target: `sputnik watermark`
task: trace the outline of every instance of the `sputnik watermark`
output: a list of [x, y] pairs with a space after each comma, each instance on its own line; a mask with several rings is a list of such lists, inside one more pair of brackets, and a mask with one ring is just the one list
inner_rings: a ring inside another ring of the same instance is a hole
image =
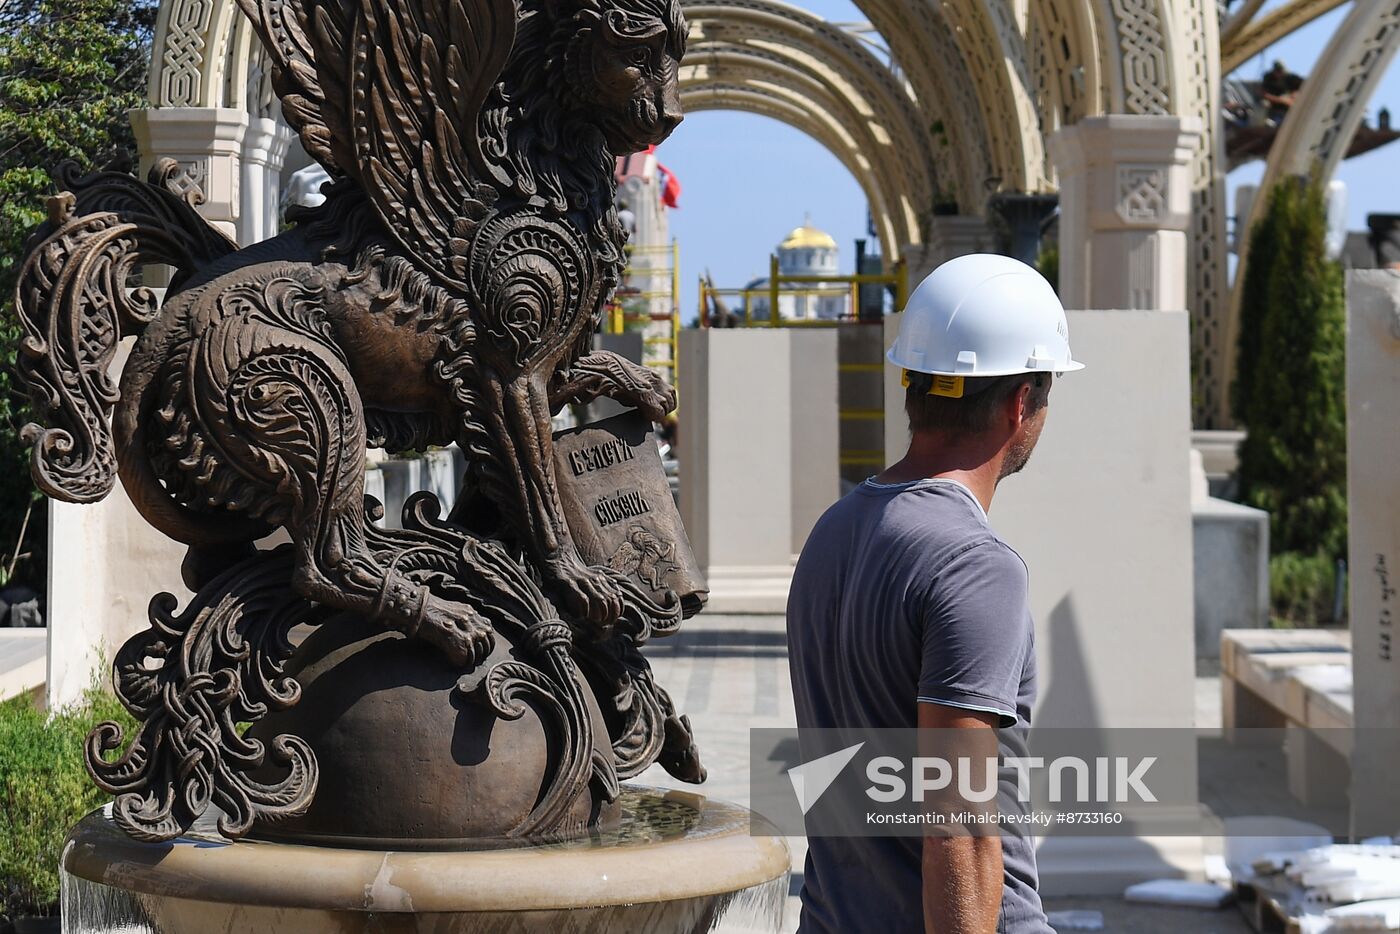
[[[1091, 761], [1075, 756], [1060, 756], [1048, 761], [1038, 756], [1014, 756], [982, 758], [959, 757], [952, 762], [942, 757], [914, 757], [909, 764], [909, 781], [903, 775], [907, 763], [893, 756], [879, 756], [868, 761], [865, 774], [872, 783], [866, 792], [873, 800], [885, 803], [908, 800], [921, 804], [933, 793], [955, 790], [958, 797], [974, 804], [994, 801], [1002, 792], [998, 776], [1008, 768], [1016, 773], [1016, 800], [1025, 804], [1032, 801], [1032, 770], [1047, 770], [1050, 803], [1154, 803], [1159, 800], [1143, 780], [1159, 757], [1146, 755], [1135, 762], [1124, 756], [1098, 756]], [[1072, 794], [1065, 794], [1068, 787], [1074, 788]]]
[[958, 827], [971, 834], [1200, 834], [1202, 826], [1195, 731], [1137, 730], [896, 730], [785, 730], [757, 728], [750, 732], [750, 805], [770, 832], [813, 836], [916, 835], [935, 825]]
[[861, 742], [786, 770], [803, 814], [807, 814], [856, 755], [865, 744]]

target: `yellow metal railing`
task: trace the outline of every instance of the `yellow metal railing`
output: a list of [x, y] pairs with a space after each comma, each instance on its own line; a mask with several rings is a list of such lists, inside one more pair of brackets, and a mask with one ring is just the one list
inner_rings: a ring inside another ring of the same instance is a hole
[[[651, 323], [665, 321], [668, 325], [667, 337], [643, 336], [644, 347], [665, 347], [664, 355], [649, 359], [644, 348], [644, 362], [649, 366], [667, 370], [673, 385], [677, 383], [678, 344], [680, 327], [679, 298], [679, 245], [674, 239], [670, 244], [654, 245], [628, 245], [627, 252], [631, 261], [641, 257], [669, 257], [669, 264], [636, 265], [632, 261], [623, 271], [623, 285], [619, 287], [608, 307], [604, 326], [606, 333], [619, 334], [632, 329], [639, 323], [644, 330]], [[636, 300], [645, 303], [649, 309], [644, 312], [628, 311], [624, 303]], [[664, 288], [637, 288], [628, 284], [635, 281], [651, 287], [658, 280], [665, 280]], [[666, 312], [652, 312], [650, 307], [658, 299], [665, 300]]]
[[[907, 277], [904, 262], [899, 261], [890, 273], [821, 276], [809, 275], [785, 275], [780, 272], [778, 256], [770, 254], [770, 274], [767, 282], [762, 288], [726, 289], [713, 287], [703, 276], [699, 283], [698, 309], [701, 328], [709, 326], [709, 307], [711, 299], [736, 298], [741, 305], [743, 325], [747, 327], [789, 327], [832, 326], [859, 320], [859, 289], [861, 285], [894, 286], [894, 307], [901, 310], [905, 303], [907, 288]], [[835, 318], [784, 318], [780, 309], [780, 297], [807, 298], [831, 297], [837, 295], [848, 296], [847, 311]], [[766, 298], [767, 314], [754, 317], [754, 298]]]

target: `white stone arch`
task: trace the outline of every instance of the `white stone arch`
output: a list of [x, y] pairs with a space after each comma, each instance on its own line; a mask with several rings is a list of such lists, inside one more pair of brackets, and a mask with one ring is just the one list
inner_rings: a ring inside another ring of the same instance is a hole
[[958, 153], [963, 164], [952, 197], [963, 214], [982, 214], [989, 192], [988, 181], [1004, 174], [996, 160], [987, 127], [1002, 116], [1000, 109], [985, 111], [960, 44], [939, 9], [925, 0], [860, 0], [858, 5], [887, 42], [892, 60], [911, 86], [925, 121], [931, 126], [941, 123], [944, 142], [939, 143]]
[[869, 165], [882, 195], [881, 206], [872, 205], [872, 213], [892, 212], [894, 228], [906, 232], [903, 239], [886, 247], [893, 251], [920, 240], [920, 219], [932, 203], [934, 185], [928, 161], [917, 156], [926, 151], [910, 138], [908, 123], [887, 124], [871, 119], [875, 114], [869, 103], [853, 93], [854, 89], [806, 60], [785, 58], [777, 48], [759, 48], [740, 42], [708, 39], [696, 45], [680, 72], [683, 90], [714, 81], [732, 86], [747, 85], [784, 95], [794, 102], [823, 112], [839, 122], [854, 146], [853, 160]]
[[220, 107], [223, 103], [223, 76], [235, 25], [241, 17], [233, 0], [164, 0], [159, 7], [153, 42], [154, 56], [149, 82], [149, 98], [154, 107]]
[[900, 80], [856, 38], [833, 25], [806, 12], [771, 0], [727, 0], [721, 3], [686, 3], [685, 8], [692, 32], [687, 62], [694, 62], [715, 49], [738, 47], [744, 54], [781, 60], [782, 64], [824, 82], [832, 93], [844, 98], [870, 124], [877, 146], [910, 182], [908, 188], [916, 215], [926, 214], [945, 189], [943, 178], [966, 178], [964, 159], [940, 144], [909, 83]]
[[994, 116], [986, 128], [1000, 170], [1000, 190], [1017, 192], [1040, 192], [1052, 189], [1052, 180], [1047, 174], [1044, 138], [1036, 105], [1023, 19], [1017, 16], [1008, 0], [946, 0], [942, 5], [944, 17], [960, 42], [964, 58], [972, 72], [984, 112]]
[[[1026, 45], [1041, 135], [1047, 141], [1056, 131], [1085, 117], [1102, 114], [1103, 105], [1097, 32], [1092, 21], [1092, 12], [1079, 0], [1030, 0], [1027, 10]], [[1045, 178], [1053, 182], [1057, 179], [1046, 149], [1042, 172]]]
[[1218, 15], [1215, 0], [1094, 0], [1105, 111], [1148, 116], [1174, 116], [1199, 123], [1204, 132], [1191, 164], [1191, 202], [1187, 269], [1187, 302], [1191, 317], [1194, 417], [1198, 427], [1209, 427], [1219, 410], [1224, 359], [1221, 336], [1228, 329], [1225, 236], [1226, 226], [1223, 141], [1219, 128], [1220, 53]]
[[870, 166], [882, 196], [881, 206], [872, 205], [872, 214], [890, 213], [896, 229], [904, 232], [902, 241], [891, 246], [896, 250], [906, 244], [920, 242], [919, 226], [920, 216], [916, 206], [929, 200], [925, 187], [926, 181], [904, 172], [900, 163], [890, 158], [889, 145], [876, 135], [872, 127], [848, 101], [832, 93], [811, 76], [780, 67], [768, 61], [732, 48], [715, 50], [695, 64], [682, 68], [682, 89], [710, 81], [733, 85], [745, 85], [766, 90], [828, 115], [839, 123], [851, 141], [855, 160]]
[[884, 197], [869, 163], [861, 160], [853, 139], [836, 119], [803, 103], [775, 94], [772, 90], [745, 85], [707, 81], [682, 88], [682, 102], [687, 112], [733, 110], [771, 118], [794, 128], [820, 143], [838, 159], [857, 181], [871, 207], [872, 217], [887, 267], [898, 259], [900, 242], [906, 232], [896, 229], [887, 210], [883, 209]]
[[1354, 4], [1339, 29], [1333, 34], [1284, 121], [1270, 151], [1264, 175], [1248, 218], [1241, 221], [1239, 241], [1242, 247], [1230, 303], [1229, 326], [1225, 334], [1220, 417], [1223, 423], [1228, 417], [1228, 392], [1235, 368], [1234, 350], [1238, 340], [1238, 320], [1249, 253], [1248, 232], [1266, 211], [1271, 189], [1283, 180], [1316, 172], [1323, 183], [1331, 180], [1364, 115], [1365, 109], [1400, 45], [1400, 0], [1374, 0]]
[[[712, 87], [721, 88], [730, 98], [739, 92], [784, 104], [787, 108], [807, 111], [810, 119], [800, 128], [822, 142], [852, 171], [869, 197], [871, 214], [886, 254], [893, 259], [907, 244], [919, 242], [918, 217], [914, 212], [907, 192], [874, 155], [872, 142], [867, 129], [838, 101], [823, 94], [821, 89], [800, 77], [742, 61], [733, 62], [722, 59], [688, 66], [682, 72], [682, 102], [714, 99], [695, 95], [697, 91]], [[821, 128], [821, 135], [810, 132], [813, 127]], [[705, 109], [717, 109], [712, 104]]]
[[[1057, 105], [1053, 121], [1047, 122], [1043, 111], [1041, 125], [1042, 134], [1048, 137], [1060, 126], [1074, 123], [1086, 116], [1104, 113], [1103, 81], [1099, 35], [1089, 0], [1031, 0], [1029, 5], [1028, 48], [1033, 58], [1031, 73], [1043, 72], [1049, 94], [1045, 95]], [[1036, 43], [1043, 45], [1044, 63], [1034, 62]]]

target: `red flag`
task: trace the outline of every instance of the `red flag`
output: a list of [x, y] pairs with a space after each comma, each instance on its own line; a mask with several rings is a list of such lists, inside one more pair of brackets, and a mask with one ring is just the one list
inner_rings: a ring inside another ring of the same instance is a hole
[[669, 169], [658, 163], [658, 169], [665, 175], [665, 180], [662, 195], [662, 201], [669, 209], [679, 209], [678, 199], [681, 191], [681, 186], [677, 178]]
[[[661, 199], [665, 206], [672, 209], [679, 209], [678, 201], [681, 190], [681, 186], [675, 174], [657, 160], [657, 170], [664, 175], [664, 180]], [[650, 154], [654, 154], [656, 148], [653, 144], [645, 151]]]

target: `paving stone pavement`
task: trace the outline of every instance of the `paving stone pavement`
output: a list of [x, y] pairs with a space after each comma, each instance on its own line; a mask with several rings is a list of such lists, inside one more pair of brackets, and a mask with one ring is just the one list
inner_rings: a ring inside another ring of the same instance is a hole
[[[795, 720], [783, 617], [770, 615], [701, 615], [688, 622], [676, 636], [653, 641], [645, 650], [659, 684], [667, 690], [680, 711], [690, 716], [709, 775], [699, 788], [676, 781], [656, 766], [638, 778], [641, 783], [688, 790], [748, 806], [749, 729], [761, 727], [795, 727]], [[1216, 912], [1132, 905], [1115, 898], [1059, 898], [1047, 900], [1048, 910], [1087, 908], [1104, 912], [1106, 933], [1175, 934], [1186, 929], [1200, 934], [1237, 934], [1250, 930], [1233, 908]], [[1219, 727], [1219, 678], [1215, 670], [1201, 670], [1197, 680], [1197, 727]], [[782, 933], [796, 932], [805, 839], [789, 837], [794, 867]]]
[[[668, 691], [679, 712], [689, 715], [708, 775], [702, 786], [691, 786], [674, 780], [656, 765], [637, 779], [642, 783], [701, 792], [710, 797], [748, 805], [750, 798], [748, 774], [750, 728], [791, 728], [796, 726], [787, 656], [784, 617], [771, 615], [702, 615], [688, 622], [676, 636], [653, 641], [644, 650], [659, 684]], [[806, 851], [805, 838], [788, 837], [794, 868], [783, 928], [784, 934], [797, 929], [802, 866]]]

